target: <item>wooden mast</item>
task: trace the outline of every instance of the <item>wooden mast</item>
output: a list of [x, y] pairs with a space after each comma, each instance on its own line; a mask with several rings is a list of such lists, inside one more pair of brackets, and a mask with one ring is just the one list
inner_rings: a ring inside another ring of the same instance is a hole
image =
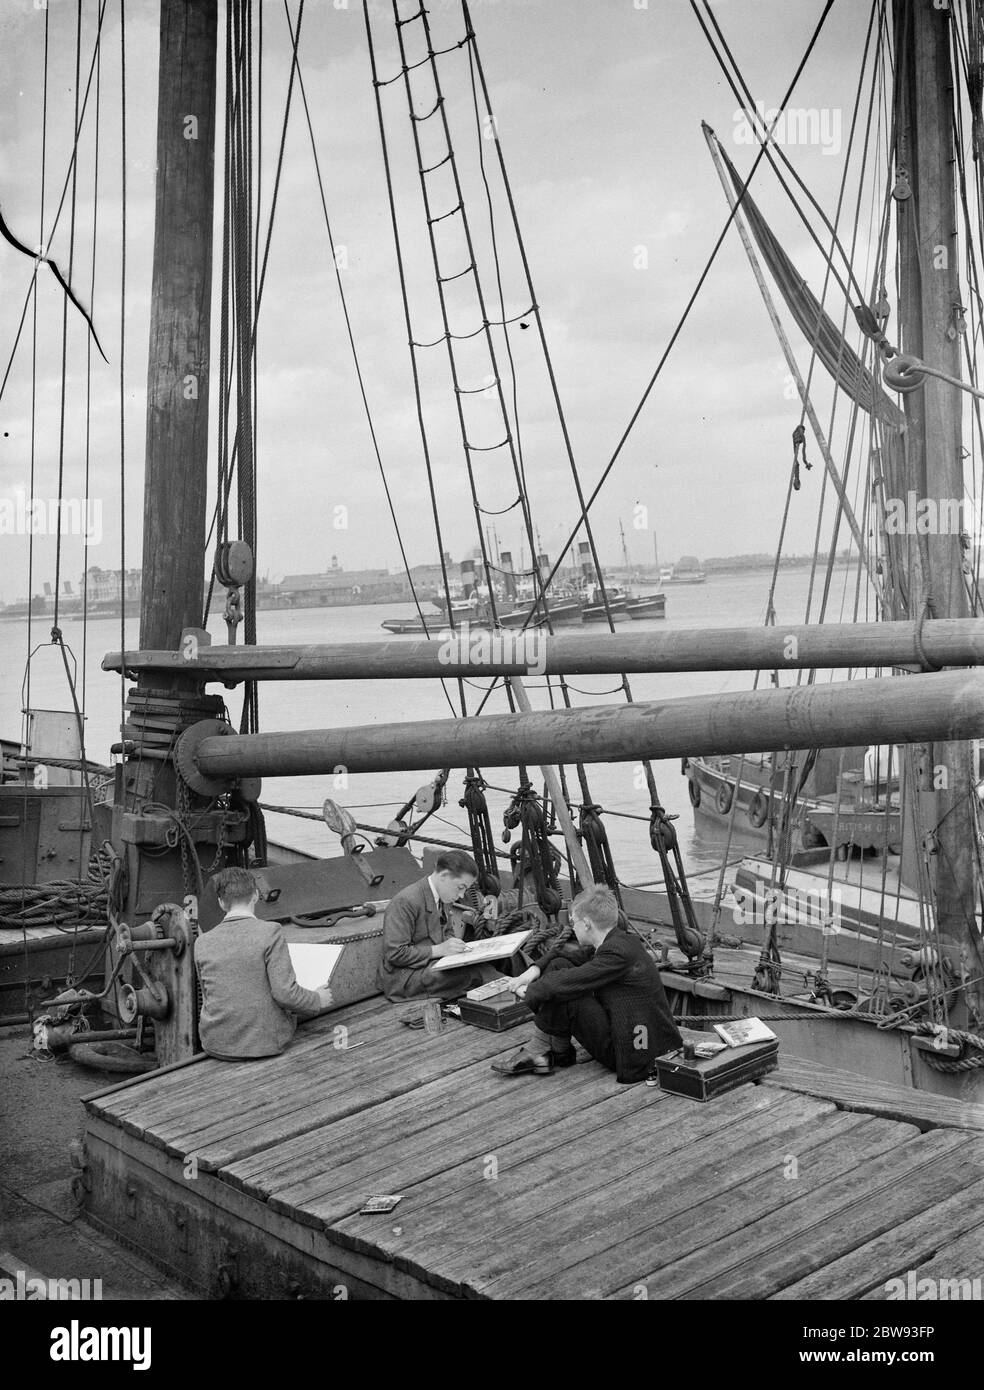
[[199, 627], [202, 619], [207, 471], [217, 28], [217, 0], [161, 0], [156, 205], [148, 384], [140, 647], [178, 647], [183, 627]]
[[[952, 16], [948, 6], [938, 7], [933, 0], [895, 0], [894, 17], [898, 122], [896, 208], [899, 241], [901, 349], [954, 376], [960, 376], [961, 324], [953, 143], [954, 82], [950, 49]], [[975, 828], [971, 800], [971, 761], [967, 743], [936, 742], [918, 745], [914, 751], [921, 831], [928, 841], [937, 923], [943, 948], [965, 979], [981, 976], [984, 958], [975, 924]], [[964, 495], [961, 437], [962, 394], [956, 387], [927, 376], [921, 388], [905, 394], [908, 485], [920, 499], [933, 499], [937, 518], [961, 515]], [[910, 619], [964, 618], [968, 612], [960, 534], [941, 533], [912, 538], [909, 553]], [[950, 1012], [957, 1026], [971, 1018], [978, 1025], [984, 1017], [984, 988], [977, 982]]]
[[[199, 629], [202, 622], [208, 446], [209, 367], [218, 0], [161, 0], [155, 225], [148, 372], [140, 645], [179, 647], [183, 628]], [[202, 694], [202, 679], [196, 672], [141, 672], [127, 700], [128, 719], [123, 731], [126, 762], [120, 770], [112, 810], [112, 840], [126, 868], [122, 922], [138, 927], [160, 903], [192, 904], [201, 889], [203, 845], [211, 858], [229, 839], [222, 809], [187, 820], [190, 794], [167, 755], [181, 729], [221, 710], [220, 701]], [[191, 951], [155, 952], [141, 967], [144, 979], [163, 989], [169, 1003], [155, 1026], [155, 1048], [160, 1066], [184, 1059], [196, 1049], [198, 1005]]]

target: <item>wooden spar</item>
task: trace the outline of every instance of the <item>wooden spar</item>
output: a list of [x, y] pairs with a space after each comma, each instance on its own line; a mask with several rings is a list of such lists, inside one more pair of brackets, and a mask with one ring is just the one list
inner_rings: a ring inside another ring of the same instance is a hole
[[[571, 817], [557, 770], [548, 764], [541, 764], [540, 770], [554, 806], [555, 813], [563, 831], [571, 862], [583, 889], [593, 886], [594, 878], [587, 856], [579, 839]], [[517, 703], [524, 714], [533, 713], [529, 698], [521, 677], [515, 676], [509, 680]]]
[[[939, 8], [932, 0], [896, 0], [894, 11], [898, 128], [896, 154], [897, 174], [907, 178], [912, 194], [895, 201], [899, 238], [900, 295], [899, 320], [903, 335], [902, 350], [954, 376], [961, 376], [961, 302], [953, 140], [953, 73], [950, 53], [952, 18], [948, 7]], [[965, 496], [961, 441], [962, 396], [958, 388], [928, 376], [920, 388], [904, 394], [907, 434], [905, 487], [932, 504], [933, 514], [948, 524], [910, 543], [908, 572], [911, 617], [962, 618], [967, 612], [961, 541], [950, 520], [954, 506], [960, 517]], [[975, 825], [969, 748], [950, 742], [942, 732], [932, 745], [914, 751], [918, 801], [917, 841], [927, 844], [935, 901], [935, 917], [943, 948], [968, 976], [979, 979], [984, 971], [984, 953], [975, 923]], [[976, 1027], [984, 1021], [984, 987], [977, 982], [949, 1013], [958, 1026], [967, 1020], [967, 1004]]]
[[209, 338], [211, 290], [217, 0], [161, 0], [156, 203], [148, 382], [141, 628], [142, 647], [177, 647], [183, 628], [199, 625], [202, 620], [209, 407]]
[[104, 670], [188, 673], [200, 680], [342, 680], [545, 674], [572, 675], [694, 671], [874, 667], [908, 667], [919, 671], [925, 662], [937, 667], [984, 664], [984, 620], [966, 618], [925, 623], [920, 644], [915, 623], [833, 624], [630, 633], [595, 632], [550, 636], [541, 631], [442, 633], [440, 642], [402, 638], [293, 647], [200, 647], [197, 659], [188, 662], [180, 651], [109, 653], [101, 663]]
[[[754, 692], [736, 692], [674, 700], [452, 720], [448, 719], [298, 732], [203, 737], [185, 746], [198, 771], [208, 777], [233, 779], [242, 777], [397, 771], [427, 768], [614, 761], [787, 749], [912, 742], [925, 737], [969, 738], [984, 725], [984, 673], [950, 672], [922, 676], [864, 680]], [[190, 729], [182, 739], [192, 740], [196, 730]]]
[[763, 274], [757, 255], [740, 210], [735, 211], [737, 201], [718, 151], [716, 134], [706, 123], [702, 126], [706, 142], [724, 191], [729, 206], [734, 212], [734, 221], [771, 321], [819, 447], [828, 473], [875, 592], [880, 601], [884, 602], [883, 586], [849, 500], [823, 430]]

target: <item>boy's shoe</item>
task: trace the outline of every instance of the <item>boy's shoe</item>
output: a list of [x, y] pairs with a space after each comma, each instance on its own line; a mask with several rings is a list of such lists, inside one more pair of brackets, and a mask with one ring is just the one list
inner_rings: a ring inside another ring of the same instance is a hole
[[561, 1051], [552, 1050], [550, 1055], [554, 1065], [558, 1067], [569, 1067], [575, 1065], [577, 1061], [577, 1055], [575, 1047], [571, 1046]]
[[[491, 1064], [491, 1069], [502, 1076], [517, 1076], [527, 1074], [548, 1075], [553, 1072], [555, 1060], [553, 1054], [549, 1053], [535, 1057], [524, 1048], [508, 1059], [498, 1059]], [[566, 1060], [559, 1065], [570, 1065]]]

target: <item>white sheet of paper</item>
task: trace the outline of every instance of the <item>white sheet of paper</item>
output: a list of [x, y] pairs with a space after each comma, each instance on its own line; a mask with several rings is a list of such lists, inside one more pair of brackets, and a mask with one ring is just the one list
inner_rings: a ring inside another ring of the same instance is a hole
[[527, 930], [496, 937], [487, 938], [480, 941], [464, 943], [466, 947], [465, 952], [447, 955], [431, 962], [433, 968], [439, 970], [451, 969], [509, 958], [515, 951], [521, 947], [531, 932]]
[[288, 943], [288, 948], [297, 981], [303, 988], [316, 989], [325, 985], [329, 982], [344, 949], [342, 945], [318, 943]]

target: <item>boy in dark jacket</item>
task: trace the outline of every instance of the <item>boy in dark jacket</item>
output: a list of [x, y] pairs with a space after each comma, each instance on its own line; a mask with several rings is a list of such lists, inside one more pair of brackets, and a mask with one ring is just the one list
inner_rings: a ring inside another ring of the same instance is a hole
[[509, 1060], [493, 1062], [492, 1069], [503, 1075], [550, 1074], [556, 1066], [570, 1066], [575, 1059], [572, 1036], [622, 1084], [647, 1080], [656, 1056], [680, 1046], [682, 1039], [670, 1012], [659, 971], [638, 936], [619, 925], [619, 907], [613, 891], [597, 885], [579, 896], [571, 906], [571, 921], [579, 946], [560, 946], [514, 981], [515, 992], [526, 1001], [536, 1017], [532, 1040]]

